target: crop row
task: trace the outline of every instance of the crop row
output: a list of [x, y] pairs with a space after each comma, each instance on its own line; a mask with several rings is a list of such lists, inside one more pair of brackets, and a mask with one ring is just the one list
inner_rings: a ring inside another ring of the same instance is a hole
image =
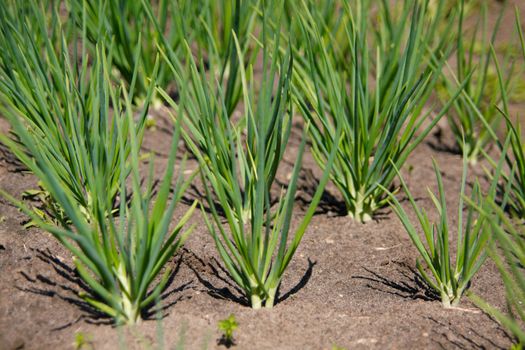
[[[38, 179], [40, 188], [25, 193], [41, 200], [43, 209], [33, 208], [2, 190], [1, 194], [21, 208], [38, 228], [49, 232], [71, 252], [78, 274], [92, 291], [80, 297], [121, 324], [138, 323], [143, 309], [156, 303], [171, 274], [165, 266], [195, 227], [186, 225], [199, 206], [223, 264], [254, 308], [272, 308], [284, 273], [310, 223], [327, 183], [331, 181], [341, 194], [349, 220], [368, 222], [383, 207], [392, 206], [422, 258], [416, 265], [423, 279], [440, 295], [444, 307], [455, 307], [488, 255], [499, 266], [512, 312], [525, 320], [525, 275], [525, 244], [520, 223], [525, 213], [525, 151], [519, 123], [512, 121], [508, 106], [519, 97], [525, 51], [520, 15], [516, 9], [517, 44], [503, 48], [497, 45], [499, 28], [507, 9], [503, 4], [494, 27], [488, 28], [489, 4], [477, 1], [413, 0], [398, 2], [381, 1], [175, 0], [146, 1], [76, 0], [23, 2], [8, 0], [0, 14], [0, 113], [11, 125], [10, 133], [0, 133], [0, 139]], [[444, 116], [464, 157], [456, 228], [451, 228], [439, 166], [434, 163], [438, 193], [430, 193], [438, 218], [434, 223], [416, 203], [400, 173], [409, 156]], [[173, 121], [173, 134], [166, 172], [156, 188], [152, 158], [145, 178], [141, 143], [151, 120], [150, 110], [168, 113]], [[291, 225], [299, 176], [307, 143], [322, 173], [311, 201], [298, 225]], [[295, 117], [302, 117], [303, 135], [287, 185], [280, 186], [276, 178], [288, 147]], [[189, 206], [174, 226], [173, 215], [187, 188], [198, 175], [204, 185], [205, 197]], [[517, 321], [472, 295], [472, 299], [507, 327], [521, 345], [525, 340], [525, 333]], [[484, 160], [491, 183], [485, 191], [476, 179], [470, 191], [467, 186], [468, 168]], [[199, 163], [199, 169], [186, 179], [184, 169], [186, 155], [174, 171], [181, 141]], [[398, 190], [405, 191], [419, 222], [416, 226], [396, 197]], [[457, 232], [455, 259], [450, 248], [450, 231]], [[505, 126], [507, 137], [498, 139], [497, 130]]]

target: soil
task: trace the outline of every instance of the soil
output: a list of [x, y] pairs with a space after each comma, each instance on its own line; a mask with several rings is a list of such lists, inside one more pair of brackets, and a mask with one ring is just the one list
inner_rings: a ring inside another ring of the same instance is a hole
[[[417, 252], [394, 213], [387, 207], [369, 223], [359, 224], [340, 214], [340, 200], [334, 187], [330, 185], [283, 280], [277, 304], [270, 310], [252, 310], [221, 266], [212, 239], [207, 230], [200, 211], [190, 220], [198, 225], [185, 246], [170, 263], [175, 271], [162, 300], [162, 314], [152, 312], [147, 320], [136, 326], [124, 329], [113, 327], [109, 319], [93, 310], [77, 296], [83, 287], [75, 273], [69, 254], [51, 235], [34, 228], [24, 228], [27, 218], [4, 199], [0, 199], [0, 350], [23, 349], [72, 349], [82, 336], [87, 349], [155, 349], [159, 346], [171, 349], [181, 345], [188, 349], [225, 349], [217, 323], [233, 313], [240, 325], [234, 333], [234, 349], [331, 349], [335, 346], [351, 349], [508, 349], [512, 340], [500, 325], [464, 298], [459, 308], [445, 309], [419, 278], [415, 270]], [[412, 154], [405, 169], [414, 168], [405, 177], [420, 206], [435, 214], [426, 189], [437, 192], [431, 158], [440, 163], [452, 224], [457, 224], [457, 210], [462, 161], [460, 154], [444, 151], [454, 143], [445, 122], [441, 124], [440, 138], [433, 132]], [[24, 190], [36, 187], [36, 179], [22, 168], [5, 149], [0, 148], [0, 189], [18, 197]], [[504, 291], [498, 271], [491, 261], [487, 261], [473, 280], [470, 290], [498, 308], [505, 309]], [[143, 152], [155, 152], [158, 177], [162, 174], [171, 137], [168, 119], [160, 117], [156, 129], [147, 133]], [[296, 227], [305, 211], [304, 204], [314, 190], [320, 171], [308, 153], [304, 162], [294, 222]], [[297, 124], [278, 179], [284, 183], [293, 163], [301, 132]], [[200, 184], [196, 183], [177, 210], [174, 221], [184, 213], [194, 199], [199, 199]], [[477, 175], [485, 184], [482, 163], [469, 169], [469, 185]], [[196, 169], [196, 162], [190, 159], [185, 170]], [[7, 123], [0, 118], [0, 130], [7, 130]], [[407, 201], [403, 204], [416, 222]], [[512, 13], [505, 25], [513, 26]]]

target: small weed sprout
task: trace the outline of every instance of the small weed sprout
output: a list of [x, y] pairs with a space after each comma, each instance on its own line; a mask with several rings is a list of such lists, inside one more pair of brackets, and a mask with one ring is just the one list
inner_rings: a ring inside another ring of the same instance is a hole
[[223, 332], [219, 343], [224, 345], [228, 348], [235, 345], [234, 337], [233, 335], [234, 331], [238, 328], [238, 324], [233, 313], [228, 318], [219, 321], [218, 326], [219, 330]]
[[73, 346], [75, 350], [84, 350], [93, 349], [93, 337], [90, 335], [86, 334], [83, 332], [76, 332], [75, 335], [75, 339], [73, 343]]

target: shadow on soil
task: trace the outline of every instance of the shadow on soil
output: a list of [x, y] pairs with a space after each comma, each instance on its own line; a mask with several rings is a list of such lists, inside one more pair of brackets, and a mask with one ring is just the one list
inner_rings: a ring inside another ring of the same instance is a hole
[[235, 339], [227, 339], [224, 334], [217, 341], [217, 345], [219, 346], [223, 346], [229, 349], [230, 348], [236, 345]]
[[[302, 209], [306, 211], [313, 197], [319, 186], [319, 181], [315, 176], [312, 170], [303, 168], [299, 174], [297, 196], [296, 194], [296, 199]], [[325, 189], [321, 196], [320, 201], [316, 210], [315, 215], [322, 215], [326, 214], [333, 217], [340, 216], [347, 216], [347, 211], [345, 203]], [[279, 184], [285, 187], [285, 184]]]
[[[206, 288], [205, 292], [215, 299], [228, 300], [244, 306], [250, 306], [249, 302], [244, 295], [244, 291], [237, 286], [228, 271], [214, 258], [210, 262], [206, 262], [188, 249], [184, 248], [185, 252], [190, 254], [190, 258], [186, 260], [186, 265], [193, 271], [199, 282]], [[308, 266], [304, 274], [298, 283], [287, 292], [281, 295], [281, 285], [277, 291], [277, 295], [275, 305], [285, 301], [292, 296], [298, 293], [302, 288], [306, 286], [312, 275], [314, 266], [318, 263], [308, 259]], [[211, 275], [216, 282], [214, 283], [204, 275]], [[222, 284], [227, 286], [221, 287], [217, 284]]]
[[455, 144], [451, 145], [446, 143], [443, 137], [444, 132], [441, 127], [436, 127], [436, 131], [432, 135], [432, 136], [426, 143], [433, 151], [438, 152], [446, 153], [456, 155], [461, 155], [462, 153], [459, 147]]
[[[76, 269], [66, 264], [58, 258], [53, 255], [49, 250], [45, 251], [37, 249], [31, 249], [36, 253], [36, 257], [43, 262], [49, 265], [56, 274], [53, 278], [39, 274], [33, 277], [22, 271], [20, 273], [29, 284], [25, 286], [15, 286], [18, 290], [38, 295], [54, 298], [58, 298], [68, 303], [77, 307], [83, 313], [78, 318], [54, 329], [51, 331], [58, 331], [68, 328], [81, 321], [92, 324], [99, 325], [113, 325], [114, 323], [112, 318], [93, 307], [77, 295], [81, 292], [87, 293], [89, 295], [94, 295], [92, 290], [79, 276]], [[144, 309], [141, 316], [145, 320], [150, 320], [162, 318], [169, 316], [168, 309], [180, 301], [185, 299], [192, 298], [189, 296], [178, 296], [175, 300], [171, 300], [165, 304], [162, 303], [169, 300], [172, 295], [180, 293], [185, 290], [190, 288], [193, 281], [188, 282], [176, 288], [170, 289], [174, 279], [180, 269], [182, 258], [180, 258], [175, 268], [170, 274], [164, 293], [158, 298], [159, 302], [151, 305]]]
[[8, 172], [17, 173], [24, 173], [28, 171], [27, 167], [10, 151], [8, 147], [3, 144], [0, 144], [0, 163], [6, 163], [6, 168]]
[[407, 299], [421, 299], [427, 301], [439, 300], [439, 296], [423, 279], [415, 269], [402, 263], [396, 263], [398, 266], [397, 271], [401, 276], [400, 280], [395, 281], [383, 276], [376, 272], [364, 267], [362, 268], [370, 275], [366, 276], [354, 276], [351, 278], [367, 281], [366, 286], [373, 290], [394, 295]]
[[[434, 340], [441, 348], [446, 349], [454, 348], [455, 349], [486, 349], [487, 347], [482, 343], [489, 343], [491, 349], [498, 349], [502, 350], [507, 349], [507, 347], [497, 344], [491, 339], [486, 336], [481, 334], [471, 327], [468, 329], [469, 337], [457, 331], [453, 324], [446, 324], [432, 317], [427, 317], [436, 327], [436, 335], [440, 335]], [[512, 340], [507, 333], [508, 340]], [[476, 337], [480, 342], [476, 341]], [[502, 328], [499, 329], [504, 332]], [[445, 339], [444, 342], [441, 340]]]

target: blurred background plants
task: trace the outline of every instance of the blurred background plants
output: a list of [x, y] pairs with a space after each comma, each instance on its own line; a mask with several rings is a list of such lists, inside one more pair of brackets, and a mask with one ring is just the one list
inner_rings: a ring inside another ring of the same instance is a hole
[[489, 33], [488, 16], [488, 2], [482, 2], [479, 6], [479, 15], [474, 27], [468, 30], [465, 24], [468, 18], [465, 1], [461, 0], [460, 5], [460, 11], [456, 39], [455, 67], [450, 69], [450, 74], [445, 70], [439, 95], [443, 103], [448, 103], [456, 91], [460, 82], [465, 82], [462, 94], [454, 101], [453, 108], [447, 116], [450, 127], [461, 152], [465, 149], [470, 164], [475, 164], [489, 146], [494, 144], [496, 133], [502, 122], [501, 115], [498, 111], [502, 97], [502, 89], [506, 94], [510, 94], [514, 67], [512, 60], [513, 55], [512, 51], [507, 51], [503, 58], [504, 81], [502, 85], [498, 84], [494, 49], [503, 17], [506, 12], [506, 6], [502, 6], [496, 22]]
[[93, 1], [79, 0], [67, 0], [66, 3], [72, 20], [80, 30], [84, 31], [88, 40], [84, 43], [93, 53], [96, 46], [104, 41], [106, 50], [110, 55], [112, 64], [118, 74], [115, 78], [124, 80], [136, 90], [136, 96], [140, 99], [144, 99], [153, 78], [162, 86], [167, 86], [169, 82], [169, 77], [164, 66], [155, 69], [157, 53], [157, 30], [151, 23], [147, 15], [146, 8], [154, 13], [158, 21], [160, 28], [166, 39], [167, 44], [173, 50], [177, 51], [180, 47], [185, 34], [184, 26], [193, 26], [195, 23], [190, 22], [195, 16], [197, 9], [192, 1], [182, 1], [160, 0], [155, 7], [149, 2], [120, 0], [97, 0]]
[[491, 305], [475, 294], [470, 294], [469, 297], [476, 305], [496, 319], [513, 337], [515, 342], [511, 349], [522, 349], [525, 342], [525, 330], [523, 326], [525, 319], [525, 277], [523, 269], [525, 265], [525, 233], [521, 224], [515, 222], [507, 217], [504, 211], [493, 201], [487, 201], [485, 206], [476, 208], [487, 221], [491, 223], [491, 227], [493, 240], [489, 246], [489, 254], [499, 270], [505, 288], [506, 294], [507, 310], [503, 311]]
[[[222, 0], [218, 1], [206, 0], [162, 0], [154, 2], [147, 1], [105, 0], [88, 1], [84, 0], [66, 0], [69, 14], [80, 29], [85, 30], [92, 52], [99, 41], [104, 38], [107, 52], [111, 49], [114, 77], [122, 79], [130, 85], [134, 83], [139, 102], [143, 99], [154, 76], [157, 84], [166, 89], [174, 86], [169, 68], [162, 64], [154, 75], [155, 62], [159, 47], [182, 58], [186, 54], [182, 42], [191, 43], [192, 50], [196, 51], [206, 59], [207, 63], [220, 68], [217, 78], [227, 83], [226, 98], [230, 114], [232, 113], [240, 96], [240, 82], [238, 78], [236, 55], [232, 38], [232, 33], [236, 34], [246, 57], [250, 57], [251, 47], [247, 44], [255, 26], [258, 12], [258, 0]], [[134, 75], [135, 68], [139, 73]]]
[[[126, 108], [122, 103], [115, 103], [122, 95], [122, 91], [114, 89], [109, 78], [100, 67], [88, 67], [88, 56], [84, 47], [70, 55], [65, 33], [57, 29], [61, 33], [59, 45], [52, 42], [52, 36], [48, 36], [45, 11], [42, 7], [33, 7], [22, 12], [3, 12], [0, 16], [0, 39], [4, 44], [0, 54], [0, 107], [3, 115], [12, 125], [21, 124], [29, 139], [22, 143], [18, 129], [12, 128], [14, 139], [3, 137], [3, 142], [14, 147], [15, 153], [28, 169], [32, 169], [35, 155], [45, 156], [54, 166], [56, 180], [66, 192], [74, 198], [88, 219], [92, 219], [100, 214], [97, 208], [102, 201], [109, 208], [115, 205], [122, 168], [126, 176], [130, 171], [127, 164], [121, 164], [120, 152], [123, 151], [126, 158], [130, 151], [129, 143], [122, 148], [118, 147], [118, 120], [109, 116], [122, 114]], [[149, 89], [144, 105], [136, 109], [138, 113], [133, 130], [140, 143], [144, 130], [144, 123], [154, 86]], [[59, 207], [54, 206], [51, 201], [47, 209], [64, 224], [68, 223]], [[101, 67], [103, 59], [110, 65], [112, 61], [98, 51], [95, 59]], [[129, 128], [128, 120], [124, 118], [121, 127], [126, 134]], [[129, 90], [126, 95], [132, 99], [135, 91]], [[43, 198], [50, 199], [44, 192]]]

